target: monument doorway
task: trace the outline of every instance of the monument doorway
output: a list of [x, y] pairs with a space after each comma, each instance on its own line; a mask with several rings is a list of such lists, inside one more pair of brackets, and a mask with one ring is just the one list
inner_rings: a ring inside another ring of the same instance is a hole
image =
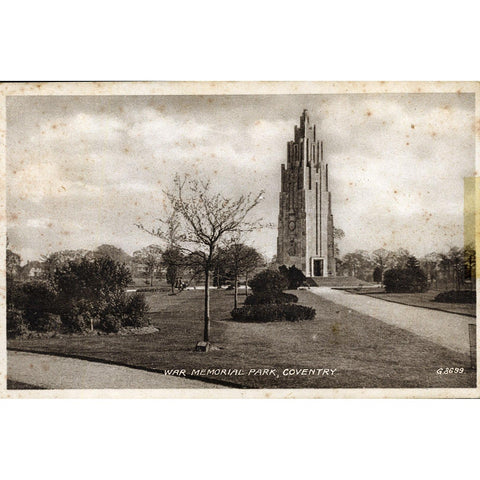
[[322, 259], [313, 259], [313, 276], [318, 277], [322, 277], [324, 274], [324, 260]]

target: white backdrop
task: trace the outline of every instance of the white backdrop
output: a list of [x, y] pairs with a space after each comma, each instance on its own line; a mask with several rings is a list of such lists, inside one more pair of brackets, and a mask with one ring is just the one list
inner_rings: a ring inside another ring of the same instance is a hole
[[[478, 43], [478, 13], [474, 2], [354, 2], [303, 2], [220, 1], [134, 2], [111, 2], [87, 1], [72, 3], [48, 0], [40, 2], [10, 2], [2, 5], [2, 26], [0, 30], [0, 80], [475, 80], [479, 80]], [[184, 401], [2, 401], [0, 405], [0, 453], [4, 478], [68, 479], [103, 478], [308, 478], [471, 478], [478, 474], [473, 467], [477, 454], [479, 422], [478, 401]]]

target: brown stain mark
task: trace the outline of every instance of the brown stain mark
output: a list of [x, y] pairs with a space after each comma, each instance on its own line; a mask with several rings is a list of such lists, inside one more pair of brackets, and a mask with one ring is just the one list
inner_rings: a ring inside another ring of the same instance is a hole
[[476, 126], [474, 126], [474, 132], [476, 129], [476, 132], [479, 136], [480, 134], [480, 118], [476, 120]]
[[370, 117], [372, 114], [373, 113], [369, 110], [367, 110], [366, 115]]
[[415, 125], [413, 124], [411, 124], [411, 129], [415, 129]]

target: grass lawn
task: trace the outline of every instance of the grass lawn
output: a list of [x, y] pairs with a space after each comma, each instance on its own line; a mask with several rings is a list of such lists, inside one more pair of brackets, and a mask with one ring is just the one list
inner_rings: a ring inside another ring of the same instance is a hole
[[[188, 375], [194, 369], [210, 368], [225, 369], [243, 369], [246, 375], [223, 375], [209, 378], [220, 379], [246, 388], [380, 388], [475, 387], [475, 372], [468, 368], [470, 364], [468, 357], [432, 343], [415, 335], [326, 300], [307, 291], [298, 291], [299, 303], [316, 307], [317, 317], [311, 321], [259, 324], [237, 323], [231, 321], [229, 313], [233, 306], [233, 292], [212, 290], [211, 313], [211, 339], [220, 349], [206, 353], [194, 352], [195, 343], [203, 338], [203, 291], [185, 291], [173, 297], [164, 292], [148, 294], [152, 322], [160, 331], [154, 334], [125, 336], [113, 335], [8, 340], [8, 347], [30, 351], [63, 354], [107, 361], [161, 371], [168, 369], [186, 369]], [[282, 375], [283, 369], [336, 369], [335, 375]], [[441, 367], [465, 367], [465, 374], [439, 375], [435, 371]], [[276, 369], [278, 376], [266, 375], [248, 375], [249, 369]]]
[[387, 301], [432, 309], [475, 317], [476, 315], [476, 305], [474, 304], [451, 303], [435, 302], [432, 300], [442, 291], [436, 290], [432, 290], [422, 293], [387, 293], [375, 291], [374, 289], [361, 291], [362, 290], [349, 289], [348, 292], [365, 295]]

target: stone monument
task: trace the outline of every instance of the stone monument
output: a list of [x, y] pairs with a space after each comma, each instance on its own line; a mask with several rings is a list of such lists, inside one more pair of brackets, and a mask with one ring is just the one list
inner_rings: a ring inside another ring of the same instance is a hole
[[277, 248], [277, 263], [288, 267], [294, 265], [308, 277], [323, 277], [335, 275], [335, 259], [334, 255], [333, 220], [328, 180], [328, 166], [323, 155], [323, 141], [318, 140], [316, 125], [310, 123], [308, 111], [304, 110], [300, 120], [300, 126], [294, 126], [294, 140], [287, 143], [287, 164], [281, 165], [281, 189], [279, 205], [279, 214]]

